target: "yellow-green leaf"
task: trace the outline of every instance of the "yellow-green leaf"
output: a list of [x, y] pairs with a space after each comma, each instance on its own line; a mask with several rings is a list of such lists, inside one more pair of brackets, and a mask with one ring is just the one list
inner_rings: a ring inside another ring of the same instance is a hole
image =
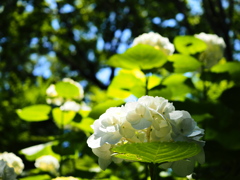
[[76, 112], [72, 111], [63, 111], [59, 108], [54, 108], [52, 114], [53, 112], [53, 116], [54, 120], [58, 127], [60, 127], [64, 126], [68, 124], [72, 121], [76, 114]]
[[196, 71], [200, 66], [201, 68], [201, 64], [198, 60], [191, 56], [183, 54], [174, 54], [170, 56], [169, 55], [168, 59], [173, 62], [174, 72], [179, 73], [183, 73], [187, 72]]
[[141, 44], [135, 46], [128, 49], [125, 53], [112, 56], [107, 62], [107, 64], [114, 67], [118, 67], [126, 69], [140, 69], [145, 70], [160, 67], [167, 61], [166, 55], [161, 51], [149, 45]]
[[195, 54], [203, 51], [206, 50], [207, 46], [205, 42], [193, 36], [176, 36], [174, 40], [174, 44], [176, 48], [177, 51], [183, 54]]
[[28, 106], [22, 109], [19, 109], [16, 111], [19, 117], [24, 120], [27, 121], [44, 121], [49, 119], [48, 113], [49, 114], [51, 110], [51, 107], [49, 105], [39, 104], [37, 105]]

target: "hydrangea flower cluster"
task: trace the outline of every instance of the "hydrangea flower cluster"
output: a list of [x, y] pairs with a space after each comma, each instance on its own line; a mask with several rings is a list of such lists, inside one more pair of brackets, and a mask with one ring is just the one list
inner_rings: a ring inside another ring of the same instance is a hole
[[3, 152], [5, 153], [0, 153], [0, 160], [2, 160], [6, 162], [8, 166], [13, 168], [16, 174], [19, 175], [21, 174], [24, 168], [24, 166], [23, 162], [21, 158], [17, 156], [13, 153]]
[[13, 168], [9, 167], [5, 161], [1, 160], [0, 161], [0, 179], [3, 180], [16, 180], [17, 174], [15, 173]]
[[[64, 98], [58, 95], [57, 91], [56, 90], [55, 84], [52, 84], [47, 88], [46, 92], [47, 98], [46, 100], [48, 104], [53, 104], [58, 106], [63, 105], [64, 107], [62, 108], [66, 108], [70, 105], [72, 108], [72, 104], [75, 102], [70, 99], [64, 100]], [[61, 81], [66, 82], [67, 82], [77, 87], [79, 91], [79, 96], [78, 96], [73, 99], [80, 100], [84, 97], [84, 91], [82, 86], [77, 82], [69, 78], [65, 78]], [[76, 109], [75, 107], [74, 110]]]
[[57, 172], [58, 168], [59, 170], [60, 165], [58, 160], [54, 157], [50, 155], [45, 155], [43, 156], [42, 156], [36, 159], [35, 163], [35, 167], [43, 171], [45, 171], [53, 173]]
[[[192, 119], [190, 114], [186, 111], [181, 111], [175, 110], [175, 107], [165, 99], [161, 97], [143, 96], [135, 102], [129, 102], [120, 107], [111, 107], [94, 122], [92, 126], [94, 133], [88, 138], [87, 143], [90, 148], [92, 148], [93, 153], [99, 158], [98, 160], [100, 167], [104, 170], [113, 161], [117, 163], [122, 161], [122, 159], [116, 158], [112, 155], [111, 149], [112, 147], [127, 143], [161, 142], [186, 141], [199, 143], [202, 147], [205, 143], [199, 139], [204, 135], [204, 130], [198, 127], [196, 122]], [[202, 163], [204, 162], [204, 153], [201, 152], [190, 160], [194, 168], [195, 161]], [[175, 168], [174, 164], [170, 164], [166, 163], [164, 167], [168, 168], [169, 167]], [[192, 172], [182, 172], [186, 175]]]
[[132, 46], [135, 46], [139, 44], [146, 44], [154, 47], [162, 51], [167, 55], [172, 55], [175, 50], [174, 45], [170, 42], [168, 38], [164, 37], [157, 33], [151, 32], [147, 33], [145, 33], [135, 38], [133, 42]]
[[195, 37], [202, 40], [207, 44], [207, 48], [204, 52], [200, 54], [200, 61], [202, 61], [205, 65], [205, 67], [209, 69], [210, 68], [216, 64], [217, 64], [219, 60], [223, 57], [224, 53], [224, 48], [225, 50], [226, 45], [223, 39], [223, 38], [220, 37], [214, 34], [207, 34], [202, 32], [202, 33], [193, 35], [195, 36]]

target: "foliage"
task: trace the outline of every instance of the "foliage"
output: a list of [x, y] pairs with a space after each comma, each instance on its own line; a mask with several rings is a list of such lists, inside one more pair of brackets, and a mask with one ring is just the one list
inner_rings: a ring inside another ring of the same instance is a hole
[[[153, 96], [161, 96], [173, 102], [176, 108], [187, 110], [205, 131], [204, 139], [206, 143], [204, 150], [206, 154], [206, 163], [201, 166], [196, 166], [193, 177], [197, 179], [236, 179], [240, 177], [238, 156], [240, 148], [239, 141], [239, 85], [239, 49], [237, 45], [239, 41], [239, 5], [237, 1], [203, 0], [202, 5], [203, 11], [199, 13], [193, 12], [186, 1], [177, 0], [169, 1], [138, 1], [96, 0], [84, 1], [64, 0], [53, 2], [41, 0], [23, 1], [0, 1], [0, 63], [1, 71], [0, 75], [1, 109], [0, 119], [1, 147], [1, 152], [7, 151], [19, 154], [23, 160], [25, 165], [24, 173], [18, 179], [50, 179], [61, 175], [78, 177], [84, 179], [146, 179], [149, 175], [145, 173], [145, 165], [138, 162], [124, 162], [120, 164], [112, 164], [104, 171], [100, 171], [96, 158], [86, 144], [86, 140], [93, 132], [90, 126], [107, 108], [114, 106], [120, 106], [132, 98], [138, 98], [146, 94]], [[201, 53], [206, 50], [205, 43], [192, 35], [202, 32], [208, 32], [223, 37], [226, 44], [225, 57], [211, 68], [205, 68], [203, 62], [199, 61]], [[129, 48], [134, 38], [143, 33], [150, 31], [158, 32], [167, 37], [174, 43], [176, 50], [174, 54], [167, 56], [151, 46], [141, 45]], [[55, 84], [59, 95], [66, 101], [71, 99], [82, 107], [78, 111], [64, 110], [62, 105], [46, 104], [46, 91], [50, 84]], [[34, 166], [34, 161], [43, 155], [51, 155], [57, 158], [60, 163], [59, 175], [41, 171]], [[79, 93], [76, 88], [68, 83], [61, 81], [64, 77], [69, 77], [84, 85], [85, 95], [83, 99], [75, 98]], [[106, 68], [111, 72], [103, 81], [98, 78], [98, 73]], [[178, 179], [174, 173], [166, 172], [169, 176], [162, 179]], [[44, 64], [49, 64], [50, 71], [43, 69]], [[157, 166], [158, 171], [166, 171]], [[166, 24], [173, 21], [174, 25]]]

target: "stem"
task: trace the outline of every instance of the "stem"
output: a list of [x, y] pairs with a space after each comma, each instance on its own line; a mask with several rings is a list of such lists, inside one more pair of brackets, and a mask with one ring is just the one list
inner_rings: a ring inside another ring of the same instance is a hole
[[150, 136], [151, 130], [151, 126], [147, 128], [146, 137], [147, 135], [147, 142], [150, 142]]
[[158, 176], [157, 169], [157, 165], [153, 163], [150, 163], [149, 165], [149, 169], [151, 180], [157, 180], [161, 178], [159, 177]]
[[62, 171], [63, 159], [62, 155], [63, 153], [63, 146], [62, 148], [63, 142], [62, 137], [64, 134], [64, 111], [62, 111], [61, 116], [61, 120], [60, 135], [60, 164], [59, 171], [60, 177], [62, 175]]
[[201, 69], [203, 84], [203, 100], [206, 101], [207, 99], [207, 91], [208, 89], [206, 85], [206, 76], [205, 69], [204, 65], [201, 67], [202, 71]]
[[149, 75], [146, 74], [146, 76], [145, 74], [146, 78], [145, 91], [145, 95], [148, 95], [149, 92], [147, 91], [149, 91], [148, 88]]

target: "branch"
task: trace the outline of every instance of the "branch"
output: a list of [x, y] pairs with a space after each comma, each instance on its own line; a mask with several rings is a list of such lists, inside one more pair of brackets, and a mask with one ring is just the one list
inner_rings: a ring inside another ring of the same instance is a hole
[[59, 59], [68, 64], [69, 64], [71, 69], [78, 71], [80, 75], [81, 75], [87, 80], [93, 83], [102, 89], [107, 89], [107, 86], [105, 85], [100, 81], [96, 78], [95, 73], [95, 72], [90, 73], [90, 74], [88, 73], [80, 67], [78, 63], [75, 62], [75, 61], [68, 57], [68, 58], [64, 56], [61, 52], [57, 51], [56, 50], [56, 54]]

